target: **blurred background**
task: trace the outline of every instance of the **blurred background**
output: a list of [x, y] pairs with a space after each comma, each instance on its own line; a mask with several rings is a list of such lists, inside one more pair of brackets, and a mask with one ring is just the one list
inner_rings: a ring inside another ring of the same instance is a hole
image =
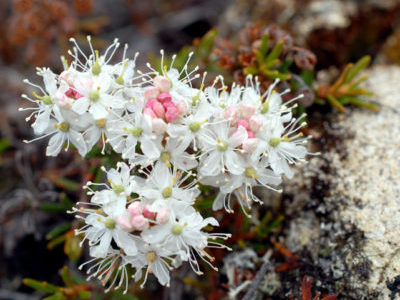
[[[280, 203], [258, 209], [255, 213], [261, 221], [253, 223], [240, 214], [227, 218], [220, 231], [232, 232], [236, 240], [229, 241], [235, 250], [233, 254], [215, 251], [216, 264], [222, 271], [218, 273], [207, 270], [202, 278], [195, 277], [185, 266], [173, 276], [172, 288], [162, 288], [152, 281], [144, 292], [134, 285], [128, 297], [117, 292], [104, 295], [97, 282], [84, 283], [76, 266], [88, 258], [85, 247], [81, 252], [78, 237], [74, 237], [72, 229], [77, 225], [66, 212], [77, 200], [86, 201], [80, 187], [89, 179], [102, 179], [98, 166], [103, 162], [97, 156], [83, 161], [72, 153], [62, 153], [58, 158], [45, 158], [46, 141], [24, 144], [21, 140], [33, 138], [33, 132], [18, 107], [27, 105], [20, 98], [21, 93], [31, 92], [22, 82], [25, 77], [39, 84], [34, 68], [47, 66], [57, 73], [62, 69], [60, 55], [68, 56], [69, 38], [74, 37], [85, 48], [87, 35], [91, 35], [95, 47], [103, 49], [118, 37], [121, 44], [128, 43], [130, 57], [139, 50], [138, 69], [143, 68], [147, 60], [157, 65], [160, 48], [169, 54], [178, 53], [177, 64], [182, 63], [190, 50], [195, 52], [194, 63], [210, 73], [209, 81], [218, 73], [224, 74], [228, 82], [243, 82], [244, 75], [255, 74], [261, 78], [265, 88], [277, 77], [294, 90], [290, 97], [301, 92], [307, 95], [296, 113], [308, 112], [310, 125], [307, 133], [319, 137], [326, 134], [321, 125], [331, 114], [344, 112], [347, 105], [377, 110], [373, 97], [365, 90], [360, 90], [354, 97], [347, 94], [331, 95], [327, 92], [348, 63], [361, 60], [357, 73], [366, 67], [372, 58], [373, 64], [400, 64], [400, 2], [395, 0], [167, 0], [0, 0], [0, 7], [0, 299], [39, 299], [54, 292], [34, 283], [23, 284], [23, 279], [28, 278], [64, 287], [70, 276], [75, 283], [68, 283], [73, 294], [63, 294], [50, 299], [76, 299], [88, 297], [99, 299], [220, 299], [234, 293], [241, 299], [240, 283], [253, 279], [262, 264], [261, 258], [272, 249], [273, 271], [263, 286], [261, 299], [300, 299], [307, 289], [302, 281], [305, 274], [320, 282], [317, 289], [325, 294], [339, 293], [345, 299], [362, 299], [350, 295], [345, 278], [338, 280], [322, 270], [323, 266], [317, 265], [309, 253], [294, 253], [284, 247], [291, 223], [291, 212], [284, 208], [291, 199], [292, 190], [279, 196], [266, 194]], [[262, 59], [256, 55], [265, 41], [264, 36], [268, 36], [269, 43]], [[79, 289], [89, 291], [91, 295], [75, 293]], [[326, 135], [325, 142], [335, 143], [331, 136]], [[318, 199], [324, 196], [319, 189], [314, 196]], [[206, 200], [200, 209], [209, 210]], [[326, 145], [317, 145], [314, 150], [322, 150]]]

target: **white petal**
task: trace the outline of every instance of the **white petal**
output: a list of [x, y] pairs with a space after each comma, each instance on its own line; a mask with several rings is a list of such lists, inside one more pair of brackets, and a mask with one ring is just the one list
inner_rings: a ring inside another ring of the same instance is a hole
[[90, 103], [89, 99], [85, 97], [82, 97], [78, 99], [73, 102], [71, 109], [75, 112], [79, 114], [82, 114], [86, 112], [88, 108]]
[[87, 152], [87, 146], [84, 139], [82, 134], [74, 130], [70, 130], [69, 133], [69, 138], [72, 144], [77, 148], [79, 153], [81, 156], [85, 156]]
[[136, 255], [138, 251], [137, 252], [136, 242], [134, 236], [127, 232], [122, 230], [114, 229], [113, 232], [113, 236], [115, 241], [118, 246], [124, 250], [127, 255], [132, 256]]
[[61, 150], [63, 146], [65, 138], [64, 134], [58, 132], [50, 138], [49, 143], [46, 149], [46, 155], [49, 156], [57, 156]]

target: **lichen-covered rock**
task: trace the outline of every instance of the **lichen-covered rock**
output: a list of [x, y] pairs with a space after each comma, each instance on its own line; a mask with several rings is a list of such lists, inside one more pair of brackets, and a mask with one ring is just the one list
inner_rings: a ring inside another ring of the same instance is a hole
[[287, 230], [285, 244], [290, 250], [309, 255], [310, 263], [320, 268], [321, 281], [320, 286], [329, 289], [336, 288], [342, 299], [400, 299], [400, 263], [400, 98], [400, 67], [377, 66], [370, 71], [370, 78], [366, 84], [369, 90], [373, 91], [381, 109], [376, 113], [361, 109], [353, 109], [325, 124], [325, 145], [320, 156], [313, 157], [310, 162], [286, 188], [286, 196], [294, 197], [287, 202], [289, 214], [294, 218]]

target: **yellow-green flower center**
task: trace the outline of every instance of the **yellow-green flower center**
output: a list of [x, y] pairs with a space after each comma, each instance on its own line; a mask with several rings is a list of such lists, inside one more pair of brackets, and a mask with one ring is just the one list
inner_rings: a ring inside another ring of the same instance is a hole
[[89, 98], [92, 102], [96, 102], [98, 101], [100, 97], [99, 92], [97, 89], [96, 91], [94, 91], [90, 92], [89, 97]]
[[222, 152], [227, 150], [228, 146], [228, 143], [225, 141], [218, 140], [217, 143], [217, 149]]
[[162, 195], [164, 198], [168, 198], [171, 197], [172, 193], [172, 187], [170, 186], [167, 187], [162, 190]]
[[197, 132], [200, 128], [201, 127], [201, 123], [199, 122], [194, 122], [189, 125], [189, 129], [193, 132]]
[[281, 140], [281, 138], [271, 138], [269, 141], [270, 146], [272, 147], [276, 147], [280, 144]]
[[179, 235], [181, 234], [183, 230], [183, 226], [178, 225], [174, 225], [171, 229], [171, 232], [175, 235]]
[[106, 123], [105, 119], [100, 119], [95, 121], [97, 122], [95, 123], [98, 128], [104, 128], [106, 124]]
[[70, 124], [66, 122], [63, 122], [58, 125], [58, 129], [63, 132], [68, 132], [70, 128]]
[[116, 222], [112, 219], [108, 219], [104, 221], [104, 224], [106, 228], [110, 229], [114, 229], [116, 226]]
[[248, 167], [246, 168], [244, 173], [246, 177], [251, 178], [255, 178], [253, 179], [257, 178], [257, 175], [255, 169], [251, 167]]

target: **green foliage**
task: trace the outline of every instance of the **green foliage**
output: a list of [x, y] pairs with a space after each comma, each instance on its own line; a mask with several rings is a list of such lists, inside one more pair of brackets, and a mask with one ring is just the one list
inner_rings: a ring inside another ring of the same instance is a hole
[[345, 112], [345, 105], [353, 105], [369, 109], [375, 111], [379, 110], [379, 106], [366, 101], [361, 98], [374, 95], [369, 91], [358, 86], [363, 82], [368, 79], [368, 75], [360, 76], [359, 75], [362, 71], [367, 68], [370, 62], [371, 58], [370, 56], [364, 56], [354, 64], [350, 63], [346, 66], [339, 77], [332, 85], [326, 84], [322, 84], [315, 89], [317, 97], [314, 103], [321, 104], [325, 104], [327, 103], [341, 112]]
[[71, 274], [68, 267], [64, 266], [61, 270], [61, 277], [65, 286], [57, 286], [44, 281], [43, 282], [28, 278], [24, 279], [23, 283], [31, 288], [42, 292], [49, 295], [42, 299], [53, 300], [62, 300], [85, 299], [90, 299], [92, 295], [92, 291], [93, 287], [87, 283], [82, 283], [82, 280], [76, 280]]
[[284, 43], [283, 41], [276, 43], [269, 51], [269, 35], [264, 35], [261, 40], [261, 44], [259, 49], [254, 50], [254, 54], [256, 58], [257, 64], [247, 67], [243, 69], [243, 73], [246, 75], [250, 74], [255, 75], [262, 75], [270, 79], [274, 79], [287, 80], [291, 78], [290, 74], [288, 74], [288, 69], [291, 63], [291, 60], [284, 60], [283, 63], [279, 57], [281, 56]]
[[[211, 58], [214, 45], [217, 34], [218, 33], [216, 29], [211, 29], [201, 38], [194, 41], [193, 45], [189, 46], [185, 46], [180, 49], [176, 55], [174, 62], [174, 68], [181, 69], [186, 64], [190, 51], [194, 54], [189, 64], [190, 69], [196, 66], [200, 66], [201, 69], [206, 70], [214, 69], [215, 65]], [[157, 55], [149, 54], [149, 59], [151, 63], [160, 73], [165, 66], [169, 66], [171, 62], [170, 58], [165, 56], [163, 62], [164, 66], [161, 66], [161, 58]]]

